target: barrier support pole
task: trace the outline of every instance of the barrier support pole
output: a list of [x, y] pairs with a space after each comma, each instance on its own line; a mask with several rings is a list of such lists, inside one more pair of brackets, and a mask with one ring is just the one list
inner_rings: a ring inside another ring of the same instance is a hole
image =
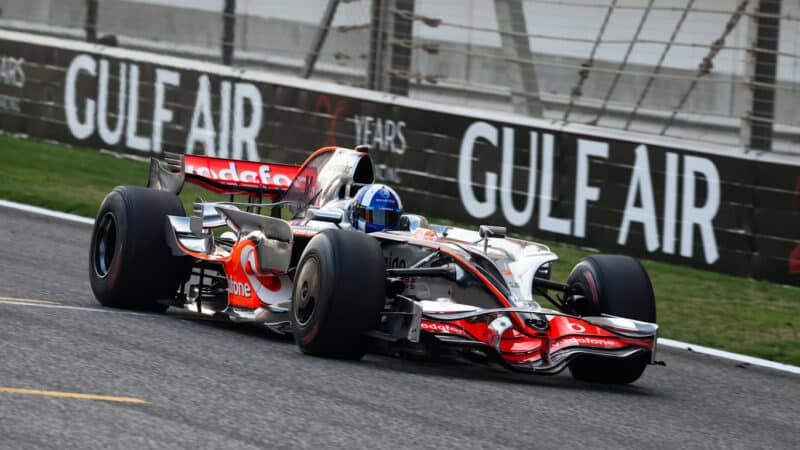
[[236, 0], [225, 0], [223, 12], [222, 60], [224, 65], [233, 65], [233, 61], [235, 40], [235, 22]]
[[329, 0], [318, 28], [312, 41], [311, 47], [306, 57], [304, 66], [301, 73], [302, 78], [309, 78], [313, 72], [315, 65], [325, 41], [330, 28], [338, 6], [340, 2], [339, 0]]
[[97, 42], [97, 31], [98, 9], [98, 0], [86, 0], [86, 13], [85, 24], [86, 40], [89, 42]]
[[511, 99], [515, 112], [535, 117], [543, 117], [543, 110], [537, 78], [534, 66], [533, 56], [530, 46], [522, 0], [494, 0], [495, 7], [503, 50], [508, 62], [512, 93]]
[[752, 80], [752, 106], [749, 118], [746, 122], [750, 127], [749, 140], [749, 148], [768, 151], [772, 149], [773, 131], [773, 123], [775, 115], [775, 88], [778, 59], [777, 54], [780, 28], [781, 0], [759, 0], [755, 18], [756, 35], [751, 47], [752, 57], [747, 60], [753, 64], [751, 68]]

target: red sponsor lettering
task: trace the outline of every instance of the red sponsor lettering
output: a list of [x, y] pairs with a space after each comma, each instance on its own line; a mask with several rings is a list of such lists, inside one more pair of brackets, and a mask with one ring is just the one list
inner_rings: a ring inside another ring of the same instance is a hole
[[190, 155], [186, 155], [184, 160], [186, 173], [203, 177], [215, 181], [237, 186], [255, 186], [273, 189], [281, 189], [289, 186], [298, 170], [298, 166], [277, 164], [267, 164], [249, 161], [242, 161]]
[[233, 295], [245, 297], [250, 298], [252, 294], [251, 286], [246, 282], [237, 281], [230, 277], [228, 277], [228, 292]]
[[456, 334], [462, 336], [468, 336], [464, 330], [457, 326], [439, 322], [434, 322], [422, 321], [421, 324], [421, 328], [426, 331], [436, 333]]
[[562, 348], [579, 346], [590, 347], [615, 348], [621, 347], [623, 345], [618, 341], [613, 339], [579, 336], [571, 336], [558, 340], [552, 344], [549, 351], [553, 352]]

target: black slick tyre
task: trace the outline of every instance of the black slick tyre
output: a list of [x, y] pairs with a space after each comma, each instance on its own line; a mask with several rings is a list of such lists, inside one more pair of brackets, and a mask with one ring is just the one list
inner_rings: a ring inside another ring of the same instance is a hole
[[184, 216], [184, 209], [178, 197], [171, 193], [142, 187], [120, 186], [110, 192], [100, 205], [91, 237], [89, 269], [90, 284], [96, 298], [103, 306], [152, 311], [165, 311], [169, 306], [157, 300], [172, 299], [180, 286], [187, 278], [190, 266], [189, 256], [173, 256], [166, 240], [167, 224], [167, 215]]
[[369, 339], [365, 333], [377, 327], [385, 301], [385, 264], [380, 244], [376, 239], [360, 232], [336, 230], [326, 230], [312, 238], [303, 252], [295, 276], [290, 314], [295, 342], [303, 353], [317, 356], [358, 360], [368, 351]]
[[[566, 284], [580, 290], [588, 300], [589, 315], [608, 314], [648, 322], [656, 322], [655, 300], [651, 282], [645, 270], [635, 258], [618, 255], [596, 255], [581, 259], [573, 269]], [[632, 383], [640, 377], [648, 364], [651, 356], [649, 353], [642, 353], [628, 359], [615, 359], [586, 355], [578, 357], [570, 363], [569, 368], [574, 378], [586, 381], [619, 384]]]

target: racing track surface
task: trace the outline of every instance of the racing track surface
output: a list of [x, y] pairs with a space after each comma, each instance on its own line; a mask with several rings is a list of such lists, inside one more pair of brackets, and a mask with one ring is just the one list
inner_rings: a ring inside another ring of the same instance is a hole
[[[636, 384], [620, 388], [576, 382], [566, 373], [552, 377], [531, 377], [484, 367], [405, 361], [371, 355], [357, 363], [303, 357], [290, 340], [272, 337], [262, 330], [195, 319], [177, 310], [161, 315], [132, 314], [99, 308], [91, 293], [86, 276], [90, 227], [0, 208], [0, 296], [52, 301], [58, 304], [0, 302], [0, 448], [132, 448], [155, 447], [208, 448], [497, 448], [601, 447], [672, 448], [701, 447], [732, 448], [797, 448], [800, 441], [800, 377], [677, 350], [661, 349], [659, 356], [668, 367], [650, 367]], [[10, 388], [130, 397], [150, 403], [133, 403], [22, 394]]]

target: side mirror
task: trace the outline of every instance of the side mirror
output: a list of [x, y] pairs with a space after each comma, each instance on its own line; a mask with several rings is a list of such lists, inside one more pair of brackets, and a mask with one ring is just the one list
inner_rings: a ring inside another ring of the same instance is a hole
[[481, 225], [479, 228], [479, 234], [481, 238], [505, 238], [507, 231], [506, 227], [498, 226]]
[[318, 221], [327, 222], [338, 224], [342, 222], [343, 218], [343, 214], [341, 211], [329, 210], [324, 210], [312, 208], [307, 210], [307, 218]]
[[418, 228], [431, 228], [426, 218], [420, 215], [410, 214], [404, 214], [399, 217], [398, 228], [401, 230], [415, 231]]

